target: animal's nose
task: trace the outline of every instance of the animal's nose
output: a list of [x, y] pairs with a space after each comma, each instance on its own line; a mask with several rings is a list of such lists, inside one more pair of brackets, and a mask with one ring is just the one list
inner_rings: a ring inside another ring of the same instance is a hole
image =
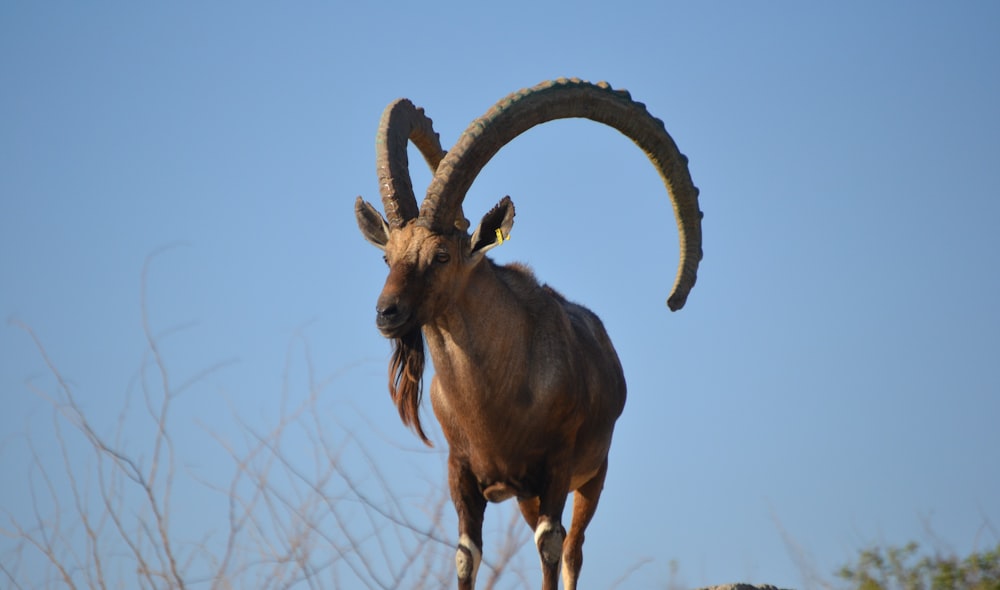
[[392, 332], [407, 322], [409, 314], [406, 307], [400, 303], [397, 297], [388, 297], [386, 298], [380, 298], [376, 306], [376, 325], [384, 334]]
[[384, 319], [388, 320], [393, 318], [399, 314], [399, 307], [395, 302], [382, 304], [381, 301], [376, 307], [376, 312], [379, 319]]

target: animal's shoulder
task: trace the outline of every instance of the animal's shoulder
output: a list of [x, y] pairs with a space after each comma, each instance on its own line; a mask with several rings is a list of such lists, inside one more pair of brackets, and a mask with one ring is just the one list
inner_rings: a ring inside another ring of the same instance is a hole
[[501, 265], [493, 263], [493, 267], [502, 280], [508, 284], [517, 283], [533, 283], [537, 286], [538, 282], [531, 267], [526, 264], [518, 262], [513, 262]]
[[498, 265], [494, 264], [496, 275], [512, 292], [517, 293], [520, 298], [530, 298], [540, 294], [542, 287], [535, 276], [533, 271], [528, 265], [521, 263], [515, 262], [502, 265]]
[[525, 302], [536, 302], [530, 306], [534, 308], [540, 313], [551, 314], [554, 310], [559, 309], [566, 319], [578, 328], [584, 328], [588, 331], [602, 333], [604, 328], [597, 315], [584, 306], [568, 299], [557, 290], [549, 285], [540, 283], [529, 266], [516, 262], [496, 267], [499, 276], [503, 282]]

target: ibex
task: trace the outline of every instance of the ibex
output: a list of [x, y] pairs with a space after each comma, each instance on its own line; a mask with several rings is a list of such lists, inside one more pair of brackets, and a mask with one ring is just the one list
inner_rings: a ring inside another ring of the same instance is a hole
[[[582, 81], [562, 79], [510, 94], [469, 126], [451, 151], [445, 153], [428, 117], [405, 98], [387, 106], [377, 134], [377, 168], [385, 218], [359, 196], [354, 209], [363, 237], [383, 251], [389, 274], [376, 305], [376, 326], [395, 345], [389, 368], [389, 389], [403, 422], [429, 445], [419, 417], [425, 340], [436, 370], [430, 386], [431, 405], [449, 445], [448, 480], [458, 519], [457, 575], [459, 589], [473, 589], [482, 553], [482, 527], [486, 503], [516, 498], [524, 518], [532, 528], [543, 571], [543, 589], [554, 590], [558, 587], [560, 559], [565, 589], [575, 589], [581, 566], [584, 531], [595, 512], [604, 483], [614, 425], [626, 402], [626, 384], [620, 361], [598, 316], [537, 281], [529, 269], [519, 264], [499, 265], [484, 255], [510, 236], [515, 206], [507, 196], [487, 213], [470, 236], [461, 203], [478, 173], [504, 145], [533, 126], [560, 118], [586, 118], [614, 127], [642, 148], [660, 173], [671, 198], [680, 234], [680, 266], [668, 303], [670, 310], [681, 309], [694, 283], [701, 255], [701, 212], [686, 161], [661, 123], [625, 91]], [[417, 146], [435, 175], [419, 208], [409, 178], [406, 148], [410, 140]], [[574, 492], [572, 521], [568, 535], [560, 521], [569, 492]]]

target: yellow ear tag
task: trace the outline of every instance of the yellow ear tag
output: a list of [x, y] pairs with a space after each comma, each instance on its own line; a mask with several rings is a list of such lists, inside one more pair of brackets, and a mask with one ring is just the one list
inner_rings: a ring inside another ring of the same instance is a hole
[[496, 236], [496, 240], [495, 245], [502, 245], [505, 240], [509, 240], [511, 238], [508, 236], [505, 238], [502, 233], [501, 229], [497, 228], [495, 231]]

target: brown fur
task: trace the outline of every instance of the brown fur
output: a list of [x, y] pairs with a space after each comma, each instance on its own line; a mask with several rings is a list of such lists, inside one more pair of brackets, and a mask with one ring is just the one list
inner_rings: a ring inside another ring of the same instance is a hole
[[534, 529], [545, 519], [564, 535], [561, 519], [567, 495], [576, 489], [573, 525], [565, 544], [557, 537], [541, 545], [546, 588], [555, 588], [560, 564], [545, 561], [543, 547], [564, 547], [566, 587], [573, 587], [582, 561], [583, 530], [593, 516], [603, 484], [614, 424], [625, 404], [625, 380], [618, 358], [598, 318], [537, 281], [528, 269], [519, 265], [498, 266], [485, 259], [469, 271], [466, 287], [446, 309], [423, 327], [436, 372], [431, 385], [431, 401], [450, 448], [449, 480], [459, 513], [460, 529], [482, 547], [481, 530], [484, 505], [516, 496], [529, 525]]
[[[395, 343], [389, 367], [389, 389], [403, 423], [412, 428], [423, 441], [430, 444], [420, 421], [421, 383], [425, 362], [425, 346], [437, 369], [430, 388], [432, 406], [449, 446], [449, 484], [458, 514], [460, 532], [481, 551], [485, 504], [516, 497], [529, 526], [544, 533], [538, 539], [547, 589], [556, 587], [559, 567], [559, 547], [563, 547], [564, 575], [573, 587], [582, 561], [583, 530], [593, 516], [604, 480], [614, 424], [625, 404], [625, 379], [617, 356], [598, 316], [540, 283], [525, 265], [498, 266], [483, 255], [495, 242], [471, 239], [465, 232], [441, 233], [413, 222], [383, 234], [385, 226], [366, 217], [358, 219], [371, 241], [382, 246], [390, 270], [377, 304], [379, 329]], [[494, 224], [511, 218], [495, 210], [487, 214], [476, 235], [494, 235]], [[573, 525], [567, 534], [560, 521], [568, 494], [575, 490]], [[462, 579], [459, 588], [471, 588], [472, 579]]]

